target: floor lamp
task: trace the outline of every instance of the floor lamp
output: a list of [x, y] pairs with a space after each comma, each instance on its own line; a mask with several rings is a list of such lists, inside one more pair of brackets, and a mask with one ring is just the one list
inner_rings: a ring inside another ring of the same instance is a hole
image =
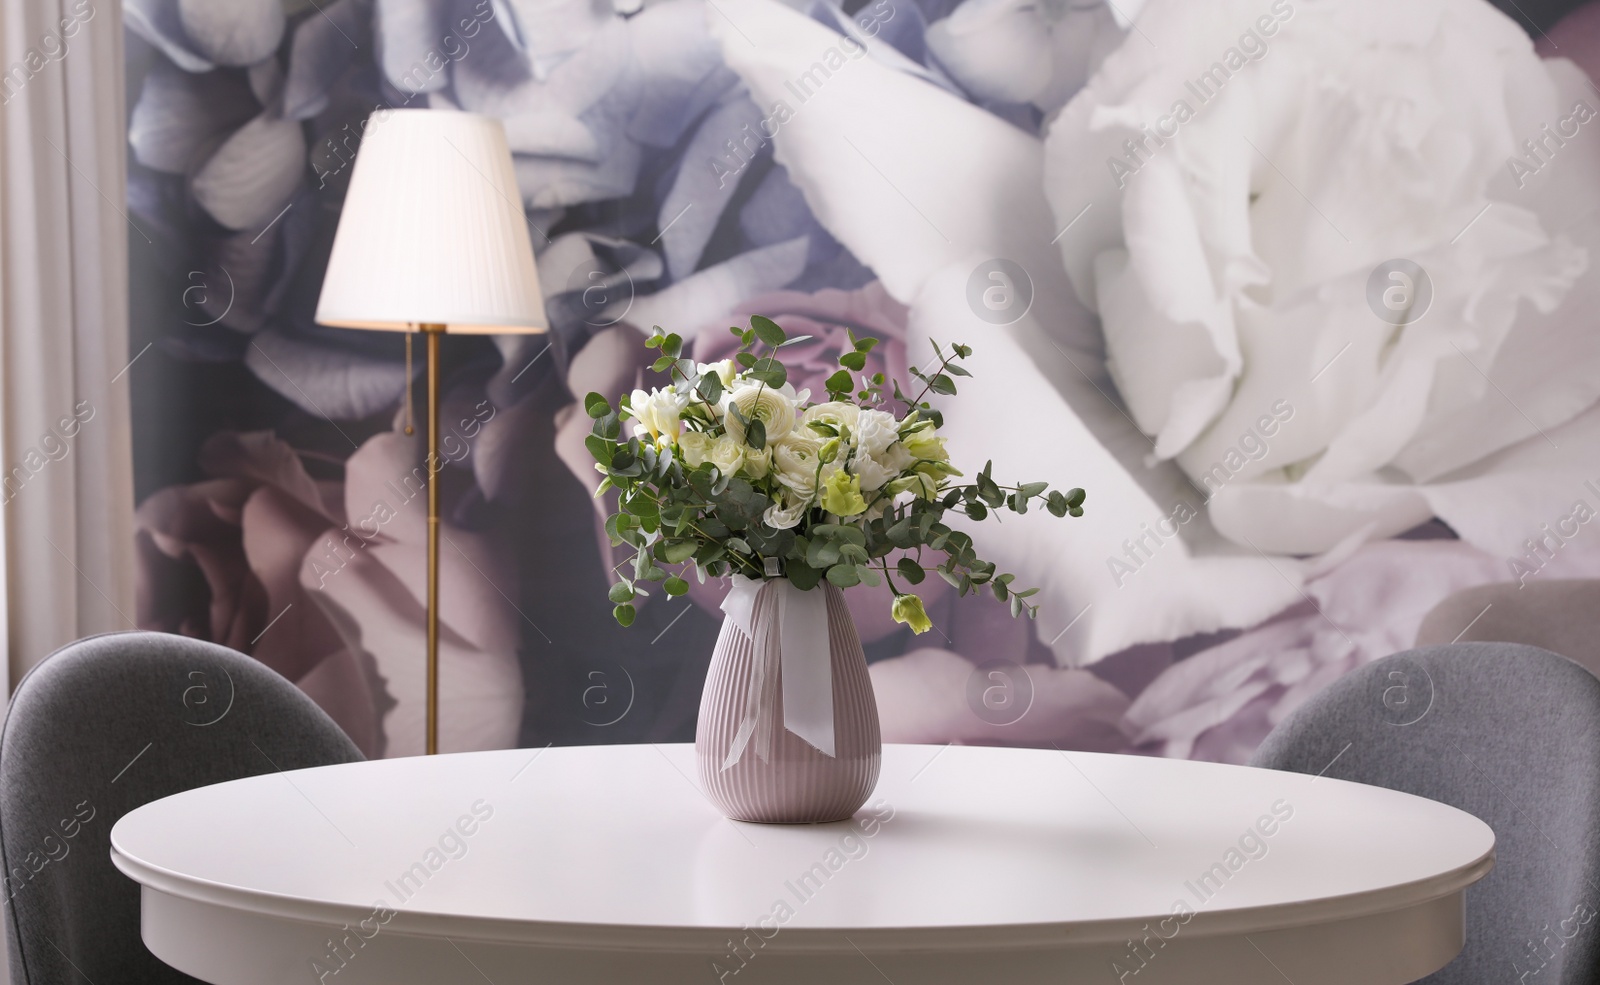
[[500, 122], [486, 116], [445, 110], [379, 109], [363, 124], [362, 137], [336, 232], [315, 317], [318, 323], [337, 327], [423, 333], [427, 341], [428, 495], [426, 609], [426, 753], [438, 752], [439, 488], [439, 347], [445, 333], [497, 334], [543, 332], [547, 327], [534, 259], [509, 148]]

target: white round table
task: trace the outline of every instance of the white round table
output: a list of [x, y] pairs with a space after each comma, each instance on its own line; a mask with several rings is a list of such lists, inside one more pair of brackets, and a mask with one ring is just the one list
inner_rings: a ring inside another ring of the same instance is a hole
[[1476, 817], [1421, 798], [1337, 780], [1205, 763], [1045, 750], [889, 745], [875, 797], [850, 823], [777, 827], [726, 821], [698, 791], [692, 747], [647, 745], [521, 750], [380, 761], [262, 776], [189, 791], [129, 812], [111, 832], [115, 865], [142, 885], [143, 940], [160, 959], [218, 985], [414, 983], [572, 983], [576, 985], [778, 983], [937, 985], [944, 983], [1184, 983], [1188, 985], [1401, 985], [1443, 967], [1463, 945], [1465, 890], [1492, 867], [1494, 834]]

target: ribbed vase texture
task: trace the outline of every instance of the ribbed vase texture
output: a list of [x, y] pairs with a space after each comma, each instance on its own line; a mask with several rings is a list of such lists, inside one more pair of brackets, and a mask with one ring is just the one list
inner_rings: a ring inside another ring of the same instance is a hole
[[[754, 662], [754, 643], [734, 622], [725, 619], [709, 669], [698, 717], [696, 748], [702, 786], [708, 796], [728, 817], [738, 820], [775, 823], [827, 822], [849, 818], [870, 797], [881, 767], [881, 735], [875, 698], [862, 647], [842, 591], [825, 581], [812, 591], [826, 592], [827, 625], [814, 628], [828, 637], [831, 663], [836, 756], [830, 758], [784, 727], [780, 676], [775, 722], [762, 725], [774, 729], [771, 756], [764, 762], [751, 741], [736, 764], [724, 771], [722, 767], [746, 709], [746, 698]], [[755, 638], [762, 638], [761, 622], [778, 617], [776, 582], [769, 582], [760, 592], [755, 603]]]

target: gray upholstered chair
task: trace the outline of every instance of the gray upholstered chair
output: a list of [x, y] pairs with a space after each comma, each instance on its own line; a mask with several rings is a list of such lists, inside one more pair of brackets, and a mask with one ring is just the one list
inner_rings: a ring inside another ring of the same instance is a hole
[[65, 985], [86, 979], [99, 985], [194, 982], [150, 955], [140, 940], [139, 887], [115, 869], [108, 855], [111, 826], [127, 812], [153, 800], [199, 786], [262, 773], [361, 760], [361, 754], [331, 719], [289, 682], [255, 660], [218, 645], [165, 634], [129, 631], [92, 637], [61, 648], [28, 674], [16, 689], [0, 739], [0, 853], [6, 872], [1, 882], [13, 985]]
[[1415, 649], [1376, 661], [1331, 684], [1273, 730], [1252, 760], [1252, 765], [1335, 777], [1399, 790], [1446, 803], [1476, 815], [1491, 826], [1497, 838], [1495, 869], [1467, 894], [1468, 940], [1455, 961], [1425, 981], [1442, 985], [1481, 985], [1492, 982], [1588, 985], [1600, 976], [1600, 853], [1600, 680], [1567, 659], [1531, 646], [1501, 643], [1468, 643]]

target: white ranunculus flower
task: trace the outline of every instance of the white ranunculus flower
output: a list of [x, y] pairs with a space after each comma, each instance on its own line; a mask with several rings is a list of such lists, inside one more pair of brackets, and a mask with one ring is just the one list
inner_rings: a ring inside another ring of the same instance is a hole
[[[808, 394], [800, 396], [789, 383], [777, 389], [755, 381], [743, 381], [734, 386], [727, 394], [728, 402], [736, 405], [747, 420], [758, 419], [764, 425], [767, 443], [775, 442], [789, 433], [795, 425], [798, 406]], [[745, 437], [745, 426], [730, 413], [724, 421], [728, 434], [742, 442]]]
[[844, 401], [830, 401], [807, 408], [802, 415], [802, 421], [806, 424], [818, 423], [826, 425], [837, 431], [842, 428], [855, 429], [860, 412], [859, 405]]
[[[1352, 537], [1388, 537], [1427, 519], [1437, 509], [1435, 486], [1573, 418], [1600, 397], [1600, 335], [1572, 323], [1595, 281], [1588, 249], [1600, 242], [1593, 216], [1600, 197], [1599, 97], [1565, 59], [1540, 60], [1520, 26], [1481, 0], [1376, 0], [1317, 3], [1306, 0], [1150, 0], [1135, 23], [1141, 34], [1118, 49], [1050, 127], [1045, 180], [1059, 225], [1072, 224], [1059, 246], [1077, 292], [1101, 315], [1110, 371], [1129, 412], [1155, 443], [1155, 459], [1174, 459], [1207, 497], [1216, 529], [1241, 545], [1273, 553], [1318, 553]], [[1383, 266], [1398, 257], [1421, 266], [1423, 277]], [[1546, 318], [1572, 293], [1564, 322]]]
[[[823, 443], [821, 439], [804, 429], [796, 429], [772, 447], [774, 465], [778, 482], [786, 488], [808, 499], [815, 498], [819, 472], [818, 454]], [[836, 465], [829, 464], [822, 467], [823, 476], [836, 469]]]
[[652, 390], [648, 392], [638, 389], [631, 391], [630, 410], [637, 422], [634, 428], [635, 435], [642, 438], [647, 436], [653, 440], [665, 439], [676, 440], [679, 435], [681, 416], [689, 401], [688, 397], [670, 388]]

